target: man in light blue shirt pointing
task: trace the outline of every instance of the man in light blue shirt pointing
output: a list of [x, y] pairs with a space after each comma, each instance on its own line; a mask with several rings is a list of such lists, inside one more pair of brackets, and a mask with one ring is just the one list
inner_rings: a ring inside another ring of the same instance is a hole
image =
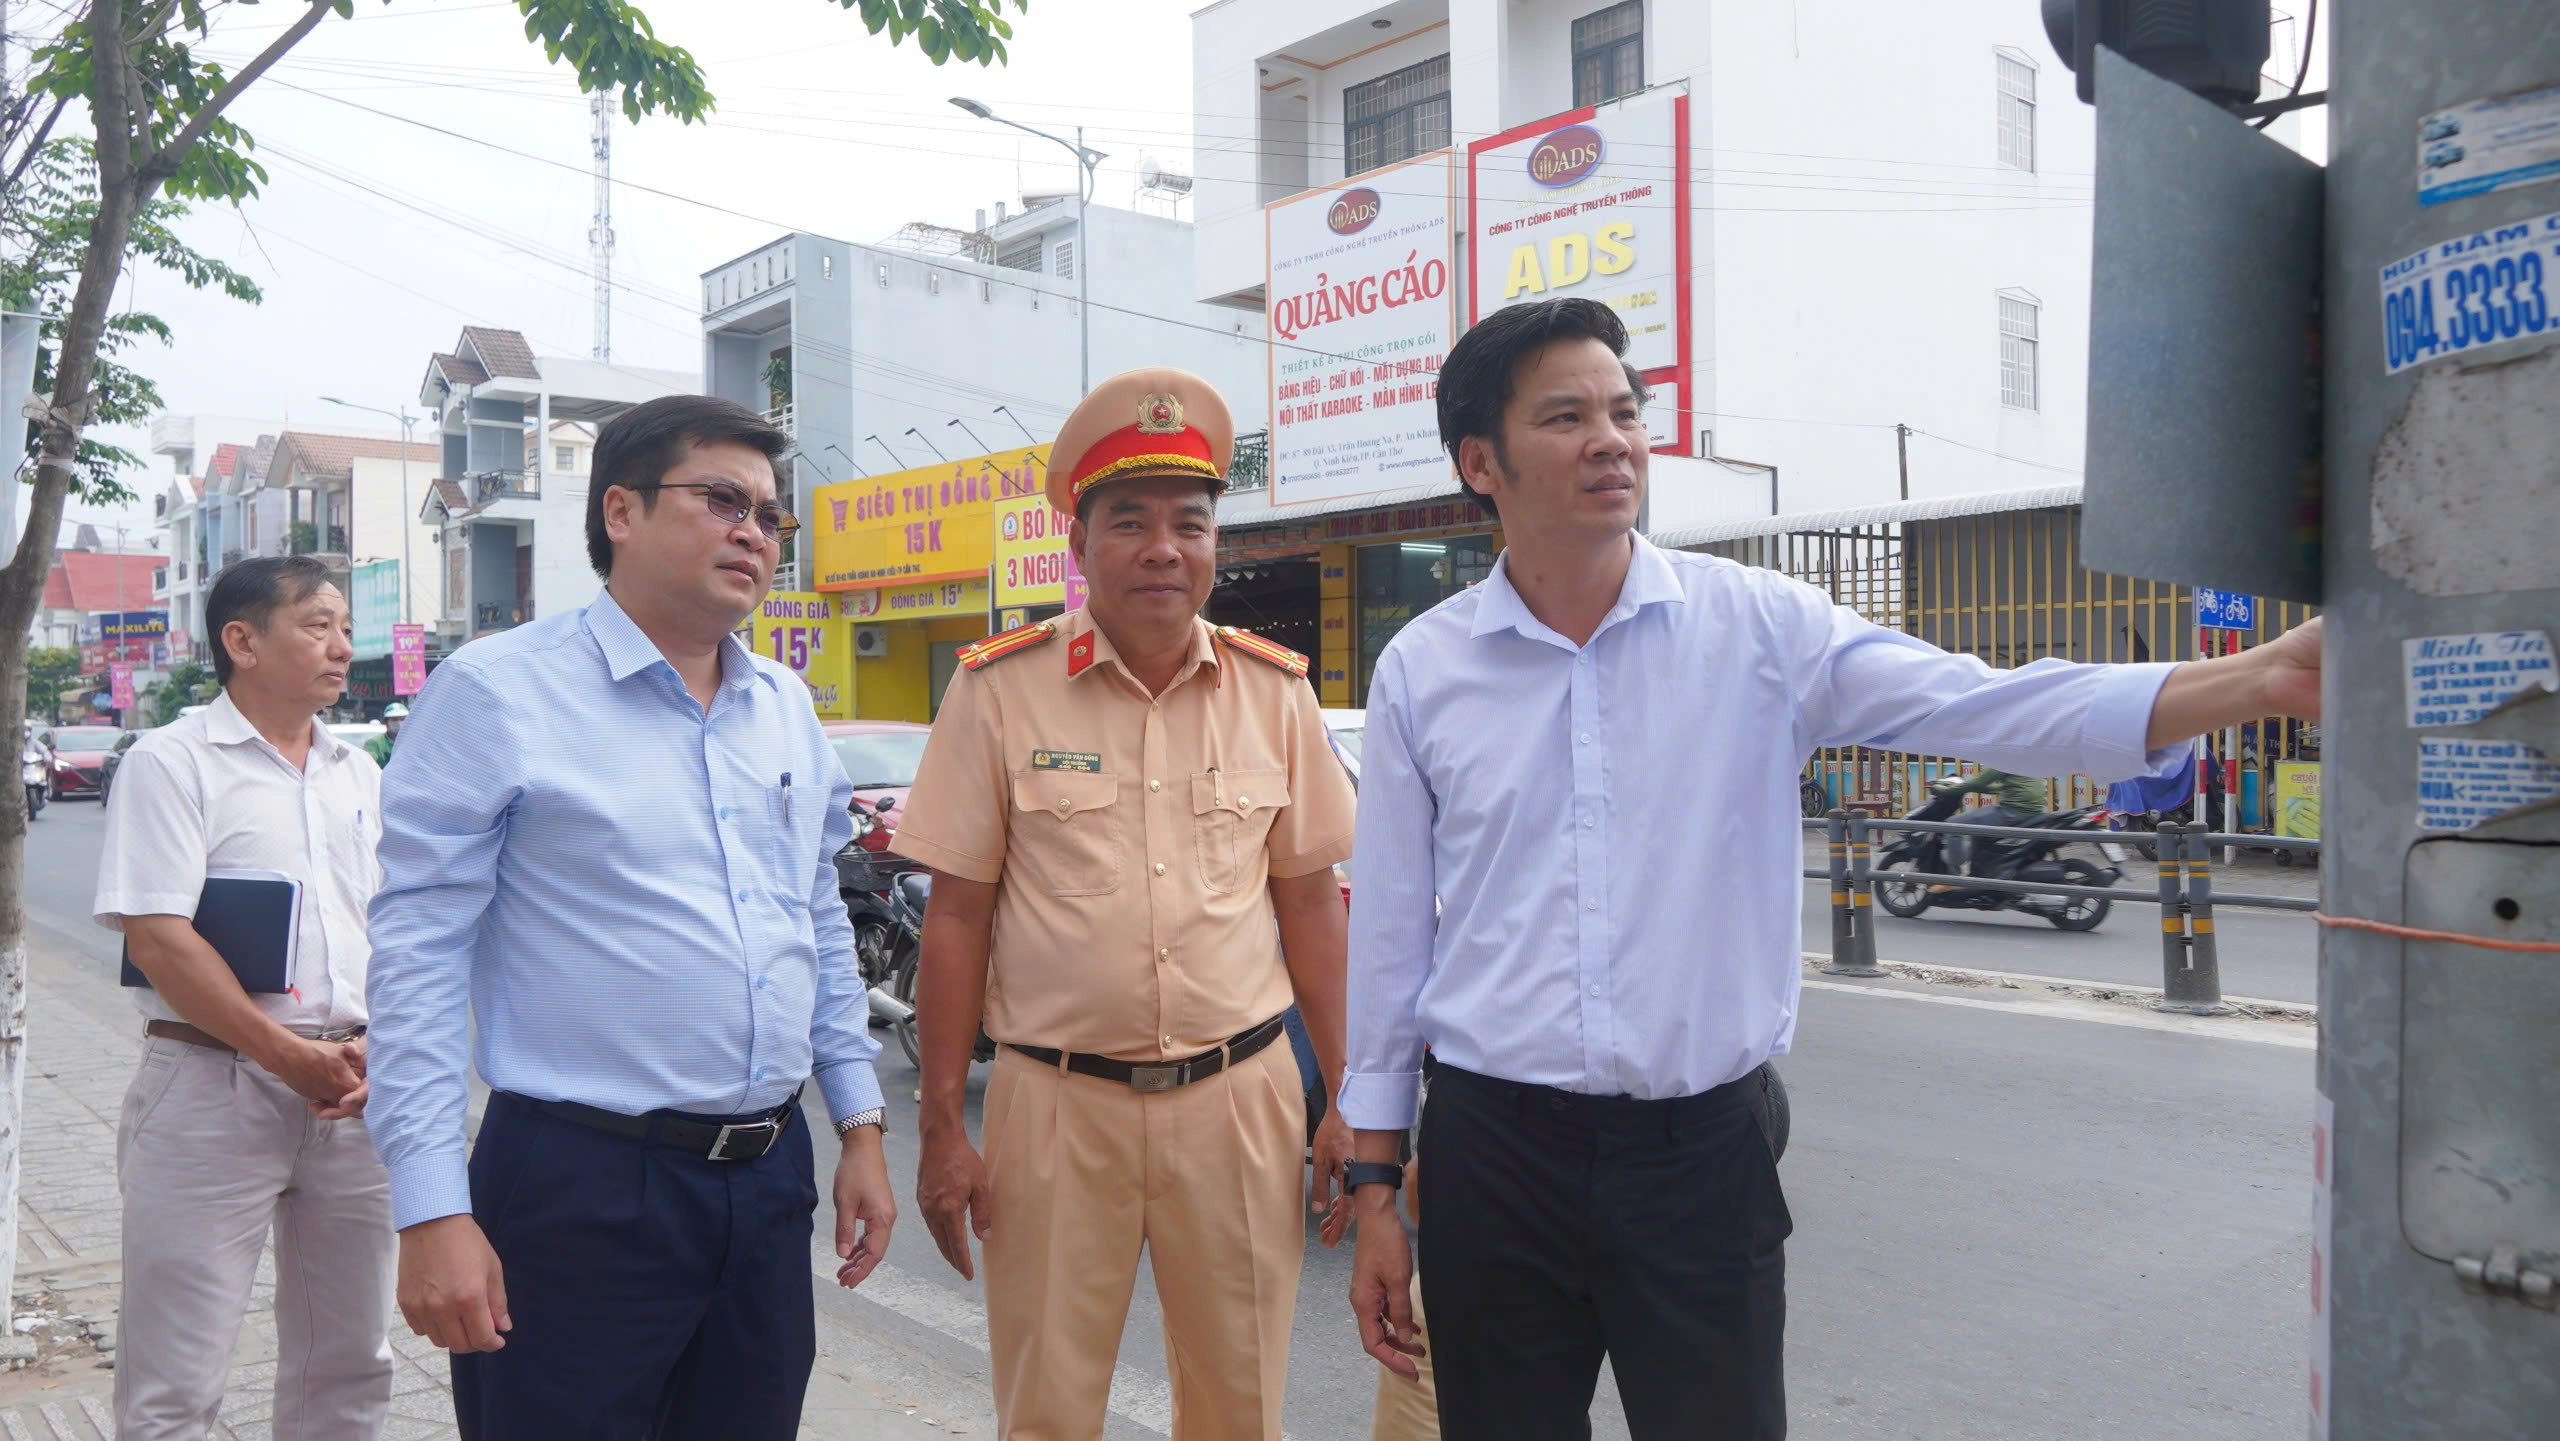
[[[885, 1252], [896, 1209], [882, 1157], [876, 1050], [832, 857], [851, 839], [850, 789], [798, 680], [732, 635], [763, 597], [795, 520], [780, 507], [775, 465], [789, 441], [761, 418], [727, 401], [680, 395], [646, 403], [607, 423], [597, 438], [588, 508], [589, 559], [607, 584], [592, 604], [464, 647], [430, 677], [383, 786], [382, 886], [372, 907], [372, 1124], [400, 1234], [399, 1304], [412, 1327], [453, 1352], [454, 1401], [465, 1441], [692, 1436], [784, 1441], [794, 1436], [815, 1347], [809, 1247], [816, 1196], [812, 1139], [797, 1101], [814, 1077], [841, 1147], [833, 1178], [841, 1284], [858, 1285]], [[494, 1093], [466, 1164], [466, 1050]]]
[[1589, 1437], [1588, 1407], [1605, 1356], [1636, 1441], [1778, 1441], [1783, 1435], [1784, 1242], [1791, 1230], [1769, 1130], [1765, 1064], [1792, 1042], [1801, 974], [1798, 774], [1813, 748], [1850, 744], [1971, 758], [2015, 772], [2120, 777], [2173, 762], [2192, 735], [2272, 714], [2317, 718], [2319, 622], [2243, 655], [2183, 665], [2085, 665], [2051, 658], [2008, 672], [1873, 625], [1781, 573], [1653, 546], [1633, 530], [1648, 478], [1643, 382], [1623, 361], [1628, 336], [1607, 305], [1573, 298], [1511, 307], [1484, 318], [1451, 350], [1437, 383], [1442, 439], [1472, 496], [1499, 514], [1509, 546], [1485, 581], [1407, 625], [1382, 653], [1368, 697], [1349, 942], [1348, 1054], [1340, 1109], [1356, 1131], [1354, 1308], [1369, 1354], [1410, 1376], [1412, 1256], [1393, 1210], [1396, 1148], [1414, 1119], [1426, 1046], [1435, 1066], [1418, 1151], [1434, 1199], [1420, 1243], [1442, 1433], [1451, 1441], [1559, 1441]]

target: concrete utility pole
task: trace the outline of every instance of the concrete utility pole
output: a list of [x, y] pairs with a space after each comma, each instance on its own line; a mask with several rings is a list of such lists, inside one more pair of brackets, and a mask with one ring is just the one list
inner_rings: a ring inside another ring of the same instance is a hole
[[594, 273], [593, 359], [611, 361], [611, 266], [615, 240], [611, 220], [610, 148], [613, 110], [618, 103], [618, 87], [610, 87], [592, 96], [592, 164], [594, 179], [594, 216], [590, 231], [591, 263]]
[[[2349, 0], [2332, 26], [2332, 137], [2327, 189], [2324, 550], [2330, 625], [2324, 769], [2331, 778], [2323, 891], [2332, 912], [2470, 940], [2331, 928], [2322, 973], [2319, 1087], [2332, 1173], [2314, 1240], [2326, 1265], [2326, 1317], [2315, 1316], [2314, 1360], [2326, 1349], [2327, 1435], [2337, 1441], [2486, 1440], [2560, 1435], [2560, 1065], [2560, 806], [2451, 828], [2505, 800], [2560, 796], [2560, 696], [2547, 689], [2483, 721], [2422, 725], [2415, 643], [2431, 638], [2560, 633], [2560, 186], [2519, 181], [2422, 206], [2418, 188], [2453, 167], [2491, 173], [2516, 150], [2498, 137], [2519, 119], [2560, 122], [2560, 11], [2547, 0]], [[2521, 666], [2514, 684], [2478, 698], [2532, 692]], [[2538, 680], [2553, 684], [2546, 642]]]
[[2086, 538], [2090, 568], [2319, 603], [2327, 622], [2321, 744], [2324, 903], [2309, 1273], [2308, 1434], [2316, 1441], [2506, 1441], [2560, 1434], [2560, 943], [2560, 502], [2560, 166], [2560, 7], [2547, 0], [2343, 0], [2321, 11], [2331, 24], [2330, 159], [2325, 172], [2241, 127], [2316, 98], [2255, 102], [2264, 0], [2046, 0], [2047, 25], [2099, 107]]

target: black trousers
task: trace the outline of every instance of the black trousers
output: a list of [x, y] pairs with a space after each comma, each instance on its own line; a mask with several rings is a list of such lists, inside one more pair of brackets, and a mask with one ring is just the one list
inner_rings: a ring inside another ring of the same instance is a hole
[[1429, 1193], [1418, 1249], [1445, 1441], [1574, 1441], [1591, 1436], [1588, 1415], [1604, 1353], [1613, 1368], [1633, 1441], [1779, 1441], [1786, 1433], [1783, 1378], [1784, 1242], [1793, 1226], [1780, 1189], [1766, 1112], [1765, 1069], [1703, 1095], [1656, 1101], [1580, 1095], [1483, 1076], [1443, 1064], [1434, 1068], [1420, 1133], [1420, 1182]]
[[796, 1436], [815, 1349], [811, 1242], [816, 1193], [810, 1128], [797, 1116], [767, 1153], [750, 1161], [717, 1161], [546, 1115], [509, 1093], [493, 1094], [469, 1165], [474, 1214], [500, 1259], [513, 1327], [500, 1350], [451, 1358], [455, 1407], [462, 1441], [789, 1441]]

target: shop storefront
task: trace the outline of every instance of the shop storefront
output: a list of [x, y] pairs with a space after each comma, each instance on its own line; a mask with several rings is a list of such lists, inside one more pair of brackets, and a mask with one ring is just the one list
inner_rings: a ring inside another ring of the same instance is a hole
[[1498, 525], [1465, 498], [1455, 495], [1268, 523], [1268, 509], [1248, 502], [1220, 532], [1221, 583], [1207, 610], [1211, 622], [1244, 626], [1312, 657], [1319, 700], [1329, 708], [1363, 706], [1377, 657], [1407, 622], [1487, 576], [1501, 545]]
[[807, 648], [813, 669], [805, 669], [787, 652], [779, 657], [810, 681], [823, 718], [931, 721], [965, 646], [1003, 628], [1052, 615], [1083, 599], [1082, 578], [1068, 557], [1065, 518], [1048, 509], [1043, 452], [1023, 448], [817, 489], [807, 539], [816, 591], [767, 601], [796, 604], [804, 614], [767, 623], [755, 646], [768, 656], [797, 642]]

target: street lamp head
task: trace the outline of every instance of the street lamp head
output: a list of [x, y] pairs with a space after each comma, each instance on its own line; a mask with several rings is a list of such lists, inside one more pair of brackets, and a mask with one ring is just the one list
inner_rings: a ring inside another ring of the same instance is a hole
[[337, 397], [333, 396], [324, 395], [319, 398], [328, 403], [344, 406], [350, 404]]
[[968, 98], [955, 96], [950, 98], [949, 103], [979, 118], [991, 120], [995, 118], [989, 108], [978, 102]]

